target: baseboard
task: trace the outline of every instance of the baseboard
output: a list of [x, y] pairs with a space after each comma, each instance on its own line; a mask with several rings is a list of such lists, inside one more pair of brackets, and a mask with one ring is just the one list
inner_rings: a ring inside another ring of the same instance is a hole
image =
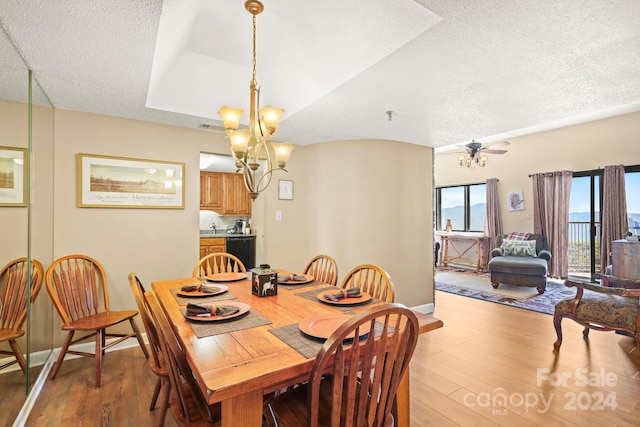
[[43, 364], [44, 366], [32, 388], [14, 422], [13, 427], [22, 427], [26, 425], [26, 422], [35, 403], [48, 377], [50, 372], [54, 365], [59, 349], [57, 355], [52, 352], [48, 352], [48, 357]]
[[[33, 353], [30, 358], [29, 366], [41, 366], [46, 363], [52, 352], [55, 353], [56, 359], [59, 354], [61, 348], [57, 348], [52, 350], [45, 350]], [[137, 346], [139, 342], [134, 338], [130, 338], [106, 350], [108, 352], [115, 351]], [[73, 350], [90, 353], [93, 353], [95, 349], [95, 342], [87, 342], [69, 347]], [[20, 366], [17, 363], [4, 369], [0, 373], [0, 375], [21, 370]], [[7, 363], [15, 359], [12, 355], [4, 358], [0, 359], [0, 365]], [[65, 357], [66, 360], [82, 357], [77, 355], [67, 354]], [[142, 332], [141, 334], [145, 343], [149, 344], [145, 332]], [[107, 341], [107, 343], [115, 341], [116, 337]]]
[[428, 314], [432, 314], [434, 311], [435, 307], [434, 303], [427, 303], [429, 304], [425, 304], [417, 306], [411, 307], [412, 310], [417, 311], [421, 313]]

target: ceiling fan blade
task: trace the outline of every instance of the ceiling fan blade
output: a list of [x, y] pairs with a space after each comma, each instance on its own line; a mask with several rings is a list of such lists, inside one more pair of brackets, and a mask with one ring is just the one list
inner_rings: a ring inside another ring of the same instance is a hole
[[498, 150], [488, 149], [484, 149], [483, 148], [482, 153], [493, 154], [503, 154], [507, 152], [509, 150]]
[[509, 146], [510, 144], [510, 142], [506, 140], [502, 140], [504, 141], [498, 141], [485, 144], [484, 143], [484, 147], [502, 147]]

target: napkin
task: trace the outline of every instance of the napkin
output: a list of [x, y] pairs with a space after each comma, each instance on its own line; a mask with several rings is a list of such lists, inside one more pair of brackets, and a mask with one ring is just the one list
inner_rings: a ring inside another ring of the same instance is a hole
[[333, 301], [338, 301], [345, 298], [359, 298], [362, 296], [361, 291], [359, 287], [355, 287], [351, 288], [345, 289], [338, 292], [324, 295], [325, 299]]
[[279, 282], [298, 281], [303, 281], [307, 280], [306, 276], [305, 275], [301, 275], [293, 274], [294, 275], [284, 276], [279, 276], [278, 281]]
[[208, 305], [188, 303], [187, 305], [186, 314], [189, 316], [197, 316], [202, 317], [219, 316], [223, 317], [231, 315], [237, 313], [239, 310], [239, 308], [234, 306], [222, 306]]
[[215, 293], [219, 291], [220, 289], [216, 287], [211, 287], [201, 284], [197, 285], [192, 285], [182, 286], [181, 291], [187, 292], [200, 291], [198, 292], [209, 293]]

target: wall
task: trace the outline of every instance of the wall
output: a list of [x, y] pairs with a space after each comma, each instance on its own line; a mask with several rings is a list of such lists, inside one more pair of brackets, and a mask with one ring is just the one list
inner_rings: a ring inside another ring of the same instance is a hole
[[[294, 201], [284, 201], [270, 195], [265, 206], [265, 256], [271, 265], [282, 266], [292, 271], [300, 271], [312, 256], [322, 253], [331, 254], [337, 261], [340, 281], [353, 267], [362, 264], [377, 264], [389, 273], [396, 287], [396, 301], [411, 306], [433, 303], [433, 233], [432, 202], [433, 160], [431, 148], [397, 142], [377, 140], [360, 141], [340, 141], [300, 147], [293, 152], [288, 175], [282, 178], [294, 180]], [[275, 210], [282, 211], [282, 221], [275, 221]]]
[[[528, 175], [537, 173], [563, 170], [580, 171], [596, 169], [615, 164], [634, 165], [640, 164], [640, 112], [637, 112], [510, 139], [511, 144], [508, 148], [508, 152], [502, 155], [488, 155], [489, 159], [486, 167], [472, 170], [458, 166], [457, 161], [459, 153], [437, 154], [435, 158], [435, 184], [439, 186], [484, 182], [487, 178], [498, 178], [499, 195], [502, 202], [501, 208], [504, 232], [517, 231], [533, 231], [532, 179]], [[525, 210], [508, 212], [507, 205], [507, 193], [523, 190]]]

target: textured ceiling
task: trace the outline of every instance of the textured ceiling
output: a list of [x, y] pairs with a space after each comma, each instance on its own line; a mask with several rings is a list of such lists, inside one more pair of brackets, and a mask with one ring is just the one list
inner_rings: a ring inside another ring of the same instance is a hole
[[[486, 142], [640, 109], [640, 2], [635, 0], [528, 0], [493, 1], [427, 0], [264, 0], [265, 12], [258, 16], [258, 83], [262, 85], [261, 102], [287, 109], [276, 139], [302, 145], [330, 140], [373, 138], [391, 139], [435, 147], [476, 140]], [[32, 70], [50, 102], [56, 107], [194, 128], [202, 124], [220, 125], [216, 111], [222, 104], [248, 109], [248, 83], [251, 77], [251, 16], [244, 9], [242, 0], [58, 0], [1, 0], [0, 22]], [[5, 34], [0, 31], [0, 99], [22, 100], [24, 92], [21, 76], [25, 68]]]

